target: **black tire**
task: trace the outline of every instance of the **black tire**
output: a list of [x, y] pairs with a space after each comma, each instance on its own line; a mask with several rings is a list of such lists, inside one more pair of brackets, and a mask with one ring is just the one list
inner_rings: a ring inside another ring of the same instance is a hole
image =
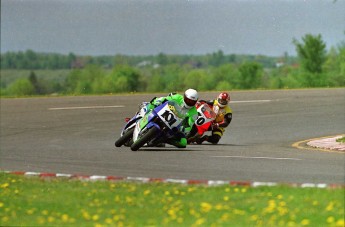
[[155, 137], [159, 130], [155, 127], [151, 127], [153, 128], [148, 129], [146, 133], [135, 141], [131, 146], [131, 150], [133, 151], [137, 151], [140, 148], [146, 143], [150, 141], [151, 139]]
[[133, 135], [134, 129], [134, 127], [128, 130], [116, 141], [115, 140], [115, 145], [116, 147], [120, 147], [130, 140]]

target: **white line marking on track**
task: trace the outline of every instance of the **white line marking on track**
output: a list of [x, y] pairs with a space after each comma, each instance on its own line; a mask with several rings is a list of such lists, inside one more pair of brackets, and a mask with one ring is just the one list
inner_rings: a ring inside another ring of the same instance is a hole
[[76, 107], [62, 107], [52, 108], [48, 108], [48, 110], [68, 110], [85, 109], [95, 109], [112, 108], [122, 108], [125, 106], [119, 105], [117, 106], [92, 106]]
[[240, 156], [211, 156], [209, 157], [222, 158], [234, 158], [251, 159], [261, 159], [278, 160], [293, 160], [300, 161], [303, 159], [291, 158], [286, 158], [270, 157], [256, 157]]

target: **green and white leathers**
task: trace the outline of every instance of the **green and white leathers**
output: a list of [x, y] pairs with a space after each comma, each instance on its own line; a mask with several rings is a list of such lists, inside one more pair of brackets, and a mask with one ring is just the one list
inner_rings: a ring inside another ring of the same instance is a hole
[[148, 107], [149, 111], [162, 103], [167, 100], [170, 101], [174, 101], [178, 103], [181, 107], [182, 111], [185, 115], [185, 118], [182, 129], [183, 136], [179, 136], [182, 138], [176, 138], [176, 140], [174, 141], [170, 141], [169, 143], [175, 146], [182, 148], [186, 147], [187, 143], [187, 140], [185, 136], [186, 135], [190, 132], [194, 123], [198, 116], [198, 114], [197, 110], [195, 106], [189, 107], [187, 107], [184, 100], [185, 96], [179, 94], [173, 93], [172, 93], [165, 97], [162, 97], [153, 99]]

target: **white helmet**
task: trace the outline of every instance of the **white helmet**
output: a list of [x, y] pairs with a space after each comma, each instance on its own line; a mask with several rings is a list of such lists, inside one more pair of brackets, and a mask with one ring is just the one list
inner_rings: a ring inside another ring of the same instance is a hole
[[198, 100], [198, 92], [196, 90], [192, 89], [189, 89], [185, 91], [184, 96], [184, 105], [186, 108], [190, 108], [194, 106]]

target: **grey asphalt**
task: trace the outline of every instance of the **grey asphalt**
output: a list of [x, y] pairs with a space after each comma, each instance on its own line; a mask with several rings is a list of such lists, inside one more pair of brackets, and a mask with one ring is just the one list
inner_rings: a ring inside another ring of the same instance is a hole
[[[1, 99], [1, 125], [0, 170], [44, 172], [133, 177], [243, 181], [252, 181], [298, 183], [330, 183], [345, 184], [345, 154], [299, 149], [291, 146], [295, 142], [319, 137], [345, 134], [345, 87], [337, 89], [276, 90], [270, 91], [231, 91], [233, 121], [218, 145], [191, 145], [184, 149], [179, 149], [169, 146], [162, 148], [145, 148], [135, 152], [126, 147], [116, 148], [113, 143], [119, 136], [125, 117], [131, 117], [137, 109], [140, 102], [149, 100], [154, 96], [159, 96], [164, 94], [144, 94], [69, 97]], [[216, 92], [200, 93], [201, 98], [208, 99], [216, 97]]]

